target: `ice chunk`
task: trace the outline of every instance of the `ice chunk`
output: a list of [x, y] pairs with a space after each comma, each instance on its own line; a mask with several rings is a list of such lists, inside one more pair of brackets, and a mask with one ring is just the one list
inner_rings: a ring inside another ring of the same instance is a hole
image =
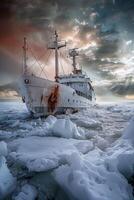
[[96, 136], [95, 140], [93, 141], [97, 144], [95, 145], [102, 150], [103, 150], [108, 147], [108, 142], [103, 138], [99, 136]]
[[46, 122], [52, 125], [57, 121], [57, 118], [51, 115], [50, 115], [46, 118], [45, 122]]
[[44, 131], [45, 135], [51, 136], [52, 134], [51, 128], [52, 129], [54, 124], [57, 120], [57, 118], [51, 115], [47, 117], [45, 121], [42, 125], [43, 133]]
[[37, 196], [37, 191], [35, 187], [29, 184], [24, 185], [21, 189], [21, 191], [15, 198], [15, 200], [35, 200]]
[[133, 199], [132, 191], [132, 187], [128, 184], [127, 180], [117, 171], [109, 171], [109, 169], [105, 167], [105, 163], [101, 160], [97, 162], [94, 162], [94, 159], [91, 158], [90, 162], [79, 155], [75, 154], [66, 157], [67, 161], [66, 159], [67, 164], [65, 165], [60, 166], [59, 168], [55, 170], [53, 174], [55, 179], [65, 192], [67, 192], [70, 197], [70, 199], [85, 200], [89, 199], [96, 200], [114, 200], [112, 199], [124, 200], [122, 199], [128, 200]]
[[90, 151], [94, 148], [93, 142], [91, 141], [84, 141], [80, 142], [75, 145], [79, 151], [80, 152], [84, 154]]
[[89, 130], [85, 128], [77, 127], [78, 131], [81, 136], [81, 139], [89, 139], [94, 138], [97, 134], [98, 133], [94, 130]]
[[33, 128], [34, 127], [30, 124], [25, 122], [26, 123], [21, 123], [19, 126], [20, 128], [28, 130], [32, 130]]
[[1, 142], [0, 143], [0, 156], [7, 156], [8, 151], [7, 148], [7, 144], [3, 141]]
[[6, 164], [6, 159], [4, 157], [0, 157], [0, 199], [3, 199], [14, 190], [15, 186], [15, 179], [10, 172]]
[[81, 136], [78, 131], [77, 126], [68, 118], [64, 119], [58, 119], [54, 124], [52, 130], [54, 136], [56, 136], [66, 138], [81, 138]]
[[116, 145], [112, 147], [108, 150], [108, 157], [106, 163], [107, 161], [111, 164], [109, 164], [110, 167], [108, 168], [112, 168], [111, 167], [118, 170], [125, 178], [129, 180], [133, 175], [134, 173], [134, 150], [133, 145], [130, 140], [128, 140], [120, 138], [119, 141], [118, 141], [115, 143]]
[[1, 140], [5, 140], [11, 138], [16, 137], [17, 133], [17, 132], [6, 131], [0, 130], [0, 138]]
[[93, 120], [93, 119], [88, 120], [86, 119], [81, 118], [77, 120], [76, 119], [76, 124], [79, 126], [89, 129], [102, 130], [102, 126], [101, 122]]
[[67, 155], [66, 158], [67, 163], [68, 163], [72, 170], [81, 170], [82, 168], [82, 159], [80, 155], [80, 153], [79, 155], [76, 151], [75, 153], [70, 154], [72, 155]]
[[128, 126], [125, 130], [123, 136], [121, 136], [125, 139], [130, 139], [134, 144], [134, 118], [132, 118], [129, 125]]
[[55, 168], [60, 165], [61, 160], [63, 156], [71, 154], [74, 152], [78, 152], [78, 148], [74, 145], [80, 141], [74, 140], [70, 140], [62, 138], [50, 137], [44, 137], [30, 136], [32, 137], [28, 137], [14, 140], [9, 144], [8, 145], [11, 152], [10, 155], [13, 160], [21, 165], [26, 167], [31, 171], [35, 171], [39, 172], [42, 171], [46, 171]]
[[132, 152], [126, 152], [120, 155], [119, 155], [118, 159], [118, 163], [117, 166], [120, 172], [128, 179], [132, 177], [134, 173], [134, 151]]

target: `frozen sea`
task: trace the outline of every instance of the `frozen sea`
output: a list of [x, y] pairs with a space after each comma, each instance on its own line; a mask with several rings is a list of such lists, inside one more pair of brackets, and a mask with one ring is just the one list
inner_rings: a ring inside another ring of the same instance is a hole
[[46, 118], [31, 118], [24, 103], [15, 101], [4, 101], [0, 103], [0, 199], [32, 200], [37, 199], [54, 199], [59, 200], [63, 199], [94, 200], [129, 200], [134, 199], [133, 193], [134, 161], [134, 123], [133, 119], [134, 113], [134, 102], [102, 103], [96, 104], [88, 109], [74, 114], [54, 116], [50, 116]]

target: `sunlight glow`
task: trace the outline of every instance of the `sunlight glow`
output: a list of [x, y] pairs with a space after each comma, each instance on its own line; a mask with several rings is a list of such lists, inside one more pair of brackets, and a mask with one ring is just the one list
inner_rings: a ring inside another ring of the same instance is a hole
[[126, 95], [125, 98], [129, 100], [134, 100], [134, 95]]

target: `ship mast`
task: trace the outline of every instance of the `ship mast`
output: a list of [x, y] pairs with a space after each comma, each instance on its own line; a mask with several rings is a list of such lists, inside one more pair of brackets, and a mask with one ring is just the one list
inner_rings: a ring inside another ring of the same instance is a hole
[[50, 49], [54, 49], [55, 51], [55, 79], [57, 83], [58, 81], [59, 73], [59, 69], [58, 54], [58, 50], [61, 48], [66, 46], [66, 42], [64, 42], [58, 41], [58, 34], [56, 30], [55, 33], [55, 37], [53, 43], [51, 44], [52, 45], [47, 48]]
[[27, 51], [28, 47], [27, 46], [27, 41], [25, 36], [24, 38], [23, 51], [24, 62], [23, 71], [24, 74], [27, 74]]
[[78, 56], [79, 55], [77, 51], [76, 52], [76, 48], [72, 49], [71, 49], [69, 53], [69, 56], [72, 57], [73, 63], [72, 62], [73, 69], [73, 73], [76, 74], [77, 74], [78, 71], [76, 63], [76, 56]]

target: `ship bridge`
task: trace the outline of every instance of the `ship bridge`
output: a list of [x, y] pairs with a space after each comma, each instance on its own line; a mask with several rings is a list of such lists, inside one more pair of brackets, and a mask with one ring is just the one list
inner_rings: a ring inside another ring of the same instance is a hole
[[62, 84], [64, 84], [71, 87], [75, 90], [78, 95], [85, 97], [91, 100], [92, 100], [93, 87], [92, 87], [90, 78], [88, 77], [84, 74], [70, 74], [68, 75], [62, 75], [58, 77], [58, 82]]

